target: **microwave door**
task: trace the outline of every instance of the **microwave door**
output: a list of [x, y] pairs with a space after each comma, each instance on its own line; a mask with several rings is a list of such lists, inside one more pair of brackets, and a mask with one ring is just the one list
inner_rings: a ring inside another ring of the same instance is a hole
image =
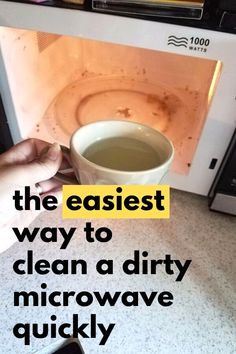
[[135, 14], [158, 17], [172, 18], [193, 19], [200, 20], [202, 17], [204, 4], [204, 0], [92, 0], [92, 6], [94, 10], [101, 11], [125, 14]]

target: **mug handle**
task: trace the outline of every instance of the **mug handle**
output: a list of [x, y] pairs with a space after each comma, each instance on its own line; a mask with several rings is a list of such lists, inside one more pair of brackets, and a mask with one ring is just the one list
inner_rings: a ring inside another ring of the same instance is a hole
[[[68, 168], [67, 170], [61, 170], [56, 173], [54, 177], [54, 179], [55, 179], [63, 183], [64, 184], [70, 184], [74, 185], [76, 184], [80, 184], [80, 183], [75, 177], [71, 176], [68, 176], [64, 173], [69, 171], [68, 170]], [[60, 144], [61, 150], [63, 155], [70, 164], [71, 165], [72, 165], [70, 155], [70, 150], [68, 147], [61, 145]], [[72, 171], [73, 169], [71, 168], [70, 170]]]

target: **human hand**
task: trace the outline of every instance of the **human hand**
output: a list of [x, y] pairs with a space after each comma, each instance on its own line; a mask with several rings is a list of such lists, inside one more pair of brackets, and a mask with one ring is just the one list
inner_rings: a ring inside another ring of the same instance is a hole
[[14, 206], [13, 197], [15, 190], [20, 190], [22, 195], [25, 186], [29, 186], [32, 194], [39, 194], [42, 199], [48, 194], [56, 196], [59, 202], [61, 201], [61, 183], [52, 178], [59, 169], [62, 162], [62, 153], [58, 144], [52, 144], [36, 139], [28, 139], [14, 146], [9, 150], [0, 156], [0, 229], [1, 233], [0, 252], [9, 247], [16, 239], [11, 229], [13, 227], [23, 228], [28, 226], [40, 212], [35, 210], [25, 211], [17, 211]]

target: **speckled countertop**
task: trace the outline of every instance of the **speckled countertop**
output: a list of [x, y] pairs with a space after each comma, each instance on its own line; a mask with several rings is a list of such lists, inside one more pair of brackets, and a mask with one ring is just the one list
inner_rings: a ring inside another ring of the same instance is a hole
[[[22, 339], [16, 339], [12, 333], [12, 327], [19, 322], [47, 322], [52, 314], [56, 314], [59, 322], [71, 322], [72, 314], [79, 314], [81, 323], [88, 321], [91, 313], [96, 313], [99, 321], [105, 324], [117, 323], [104, 347], [99, 345], [100, 337], [93, 339], [80, 339], [86, 354], [138, 354], [196, 354], [200, 353], [213, 354], [223, 353], [225, 354], [236, 353], [236, 276], [236, 218], [208, 211], [206, 198], [177, 191], [171, 191], [171, 220], [93, 220], [94, 227], [107, 226], [113, 230], [113, 239], [107, 243], [88, 243], [80, 232], [85, 224], [84, 220], [62, 221], [60, 208], [53, 212], [43, 213], [37, 218], [32, 227], [56, 226], [66, 227], [77, 226], [77, 235], [66, 250], [59, 250], [59, 244], [45, 244], [39, 239], [32, 244], [16, 244], [0, 255], [1, 268], [0, 291], [0, 331], [1, 335], [0, 354], [33, 353], [55, 341], [54, 339], [31, 339], [31, 347], [24, 347]], [[86, 308], [81, 308], [74, 301], [69, 307], [59, 308], [51, 307], [24, 307], [17, 308], [13, 306], [13, 291], [30, 290], [40, 291], [40, 284], [44, 282], [48, 283], [48, 291], [111, 291], [171, 291], [174, 296], [174, 304], [169, 307], [162, 307], [156, 301], [149, 307], [141, 304], [135, 308], [127, 308], [119, 302], [115, 307], [99, 307], [96, 302]], [[120, 266], [124, 260], [131, 257], [135, 249], [148, 251], [150, 258], [157, 259], [171, 253], [172, 258], [183, 260], [192, 259], [192, 264], [181, 282], [175, 282], [173, 277], [160, 270], [156, 275], [138, 275], [128, 276], [123, 273]], [[52, 262], [55, 258], [84, 259], [88, 262], [88, 275], [55, 275], [51, 273], [44, 276], [38, 274], [21, 276], [14, 274], [12, 264], [16, 259], [25, 258], [28, 248], [33, 249], [35, 259], [44, 258]], [[114, 275], [99, 276], [94, 270], [95, 262], [102, 258], [114, 259]]]

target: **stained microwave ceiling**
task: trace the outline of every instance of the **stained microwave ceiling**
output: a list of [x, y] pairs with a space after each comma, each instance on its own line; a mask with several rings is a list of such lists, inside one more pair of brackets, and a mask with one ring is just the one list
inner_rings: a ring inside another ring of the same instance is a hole
[[41, 32], [37, 32], [37, 40], [39, 52], [40, 53], [42, 52], [59, 38], [61, 37], [60, 35], [47, 33]]

